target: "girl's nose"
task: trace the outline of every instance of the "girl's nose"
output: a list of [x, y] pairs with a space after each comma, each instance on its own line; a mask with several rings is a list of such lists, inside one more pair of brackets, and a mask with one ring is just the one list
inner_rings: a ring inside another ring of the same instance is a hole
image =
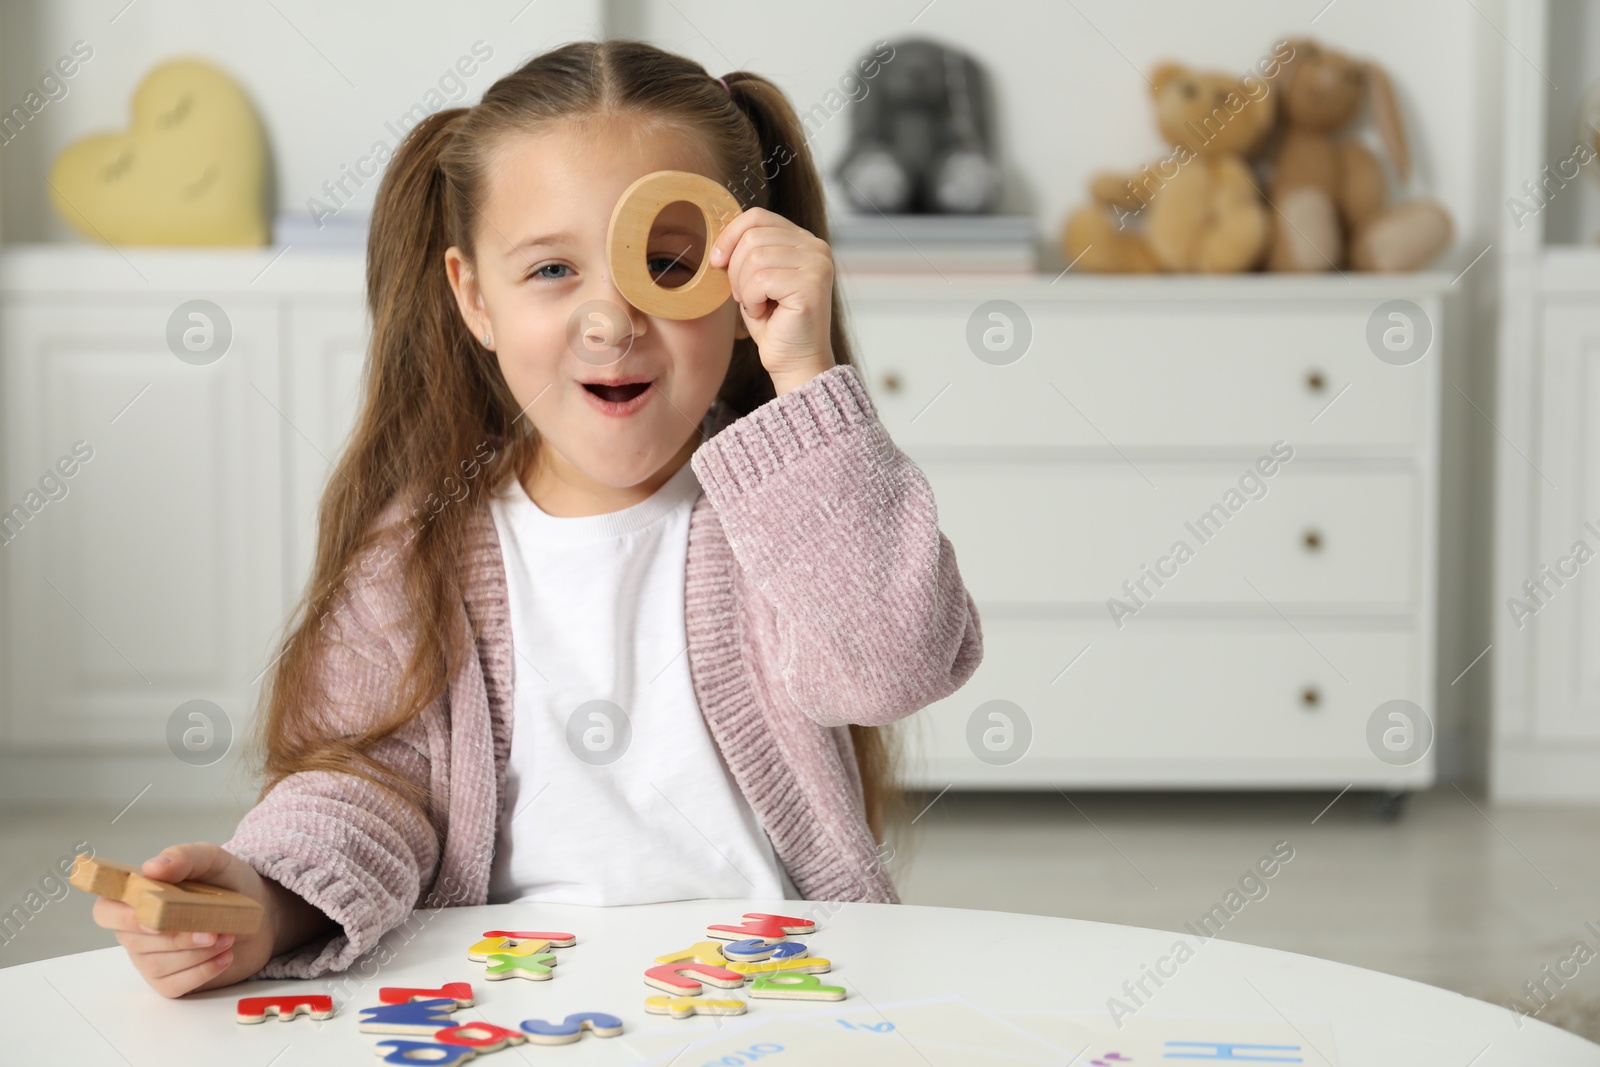
[[641, 331], [636, 320], [642, 320], [643, 316], [625, 305], [606, 300], [592, 301], [583, 311], [580, 326], [580, 338], [585, 349], [591, 352], [599, 352], [629, 346], [633, 338]]
[[613, 314], [606, 316], [616, 321], [616, 329], [620, 332], [619, 343], [625, 343], [630, 335], [634, 337], [643, 336], [648, 330], [648, 315], [631, 304], [618, 289], [608, 274], [601, 279], [602, 290], [599, 296], [601, 302], [611, 306]]
[[637, 339], [648, 331], [648, 316], [632, 306], [607, 282], [602, 290], [586, 299], [574, 313], [569, 323], [569, 342], [575, 353], [586, 362], [602, 365], [614, 362], [629, 351]]

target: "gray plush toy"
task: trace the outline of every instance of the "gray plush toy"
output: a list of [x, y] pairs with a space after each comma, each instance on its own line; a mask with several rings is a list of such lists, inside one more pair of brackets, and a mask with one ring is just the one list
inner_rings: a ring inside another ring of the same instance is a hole
[[1000, 173], [995, 157], [989, 90], [983, 70], [972, 58], [930, 41], [914, 39], [895, 43], [892, 62], [884, 64], [877, 88], [852, 108], [850, 145], [835, 172], [854, 208], [864, 212], [941, 214], [973, 214], [993, 212], [1000, 194]]

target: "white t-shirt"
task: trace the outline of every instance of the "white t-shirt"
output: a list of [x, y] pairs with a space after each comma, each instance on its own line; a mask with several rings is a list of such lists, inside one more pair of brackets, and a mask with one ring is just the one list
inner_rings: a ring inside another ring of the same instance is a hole
[[687, 656], [684, 589], [690, 512], [702, 490], [688, 462], [649, 498], [620, 511], [584, 517], [554, 517], [540, 510], [513, 476], [491, 496], [490, 506], [504, 558], [514, 650], [514, 727], [488, 902], [542, 901], [592, 905], [623, 905], [698, 898], [795, 898], [799, 897], [710, 735], [693, 691]]

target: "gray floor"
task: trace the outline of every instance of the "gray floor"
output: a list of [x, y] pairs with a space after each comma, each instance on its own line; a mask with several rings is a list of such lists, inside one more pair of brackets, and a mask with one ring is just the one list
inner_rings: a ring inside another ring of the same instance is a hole
[[[1306, 795], [945, 794], [920, 814], [895, 864], [905, 902], [1038, 913], [1175, 930], [1209, 911], [1279, 841], [1294, 854], [1243, 909], [1228, 924], [1223, 937], [1369, 967], [1504, 1003], [1571, 954], [1577, 941], [1599, 951], [1600, 907], [1600, 811], [1578, 808], [1496, 808], [1449, 787], [1413, 798], [1398, 823], [1378, 822], [1363, 796]], [[0, 908], [19, 906], [77, 841], [90, 839], [100, 854], [136, 862], [177, 841], [227, 839], [238, 812], [165, 812], [135, 807], [110, 825], [111, 811], [11, 815], [0, 822]], [[115, 943], [88, 920], [89, 900], [77, 892], [46, 904], [0, 946], [0, 967]], [[1585, 965], [1538, 1017], [1600, 1039], [1600, 960]]]

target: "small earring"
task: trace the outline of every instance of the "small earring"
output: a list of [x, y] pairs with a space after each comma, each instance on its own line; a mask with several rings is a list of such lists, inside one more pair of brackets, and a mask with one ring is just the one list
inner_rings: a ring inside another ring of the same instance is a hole
[[486, 328], [483, 337], [483, 344], [486, 348], [490, 346], [491, 338], [490, 331]]

